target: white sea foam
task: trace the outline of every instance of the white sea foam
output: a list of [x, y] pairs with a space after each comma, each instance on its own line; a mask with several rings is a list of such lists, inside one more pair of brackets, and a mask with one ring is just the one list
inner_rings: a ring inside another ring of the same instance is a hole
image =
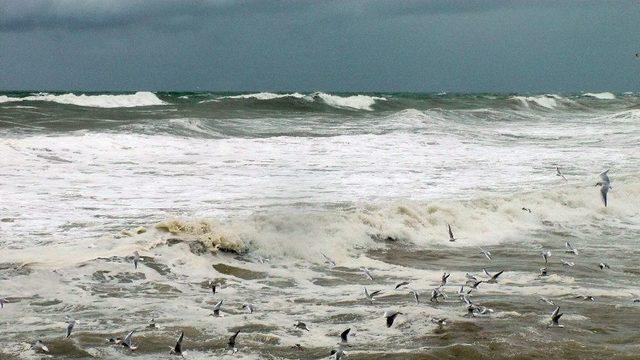
[[291, 98], [302, 99], [311, 102], [319, 100], [330, 106], [337, 108], [346, 109], [366, 110], [369, 111], [373, 110], [372, 107], [377, 101], [386, 101], [387, 99], [383, 97], [379, 97], [363, 95], [354, 95], [346, 97], [319, 92], [308, 95], [297, 93], [290, 93], [282, 94], [266, 92], [259, 92], [261, 93], [244, 94], [221, 97], [217, 99], [246, 99], [269, 100], [284, 98]]
[[134, 107], [147, 106], [166, 105], [166, 103], [157, 97], [153, 92], [140, 92], [132, 94], [106, 95], [88, 95], [84, 94], [78, 95], [71, 93], [58, 95], [45, 93], [40, 93], [24, 97], [14, 97], [0, 96], [0, 103], [7, 102], [32, 101], [44, 101], [88, 107], [109, 108]]
[[590, 97], [602, 100], [612, 100], [616, 98], [614, 94], [610, 92], [603, 92], [599, 93], [584, 93], [583, 96], [588, 97]]
[[371, 111], [374, 104], [378, 101], [386, 101], [387, 99], [383, 97], [379, 97], [363, 95], [356, 95], [345, 97], [323, 93], [321, 92], [313, 95], [321, 100], [325, 103], [330, 106], [338, 108], [365, 110]]
[[229, 96], [220, 97], [219, 99], [249, 99], [266, 100], [270, 100], [290, 97], [300, 99], [307, 98], [308, 100], [309, 96], [298, 93], [293, 93], [281, 94], [266, 92], [261, 92], [259, 93], [245, 94]]

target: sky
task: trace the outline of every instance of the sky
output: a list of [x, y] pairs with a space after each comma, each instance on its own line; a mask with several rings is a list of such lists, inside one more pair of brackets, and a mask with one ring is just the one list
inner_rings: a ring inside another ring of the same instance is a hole
[[527, 92], [640, 91], [640, 59], [634, 55], [640, 51], [640, 0], [605, 1], [487, 0], [362, 1], [358, 0], [320, 1], [208, 0], [0, 0], [0, 90], [74, 90], [97, 91], [140, 90], [163, 91], [290, 91]]

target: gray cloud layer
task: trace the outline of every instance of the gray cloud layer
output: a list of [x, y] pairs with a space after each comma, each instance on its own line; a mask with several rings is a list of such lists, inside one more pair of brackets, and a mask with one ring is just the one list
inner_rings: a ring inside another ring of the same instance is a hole
[[638, 62], [631, 54], [640, 51], [639, 5], [632, 1], [605, 2], [591, 1], [482, 1], [466, 0], [444, 1], [370, 1], [348, 0], [334, 1], [198, 0], [144, 0], [28, 0], [18, 1], [0, 0], [0, 44], [4, 50], [0, 56], [0, 86], [4, 88], [120, 89], [305, 90], [513, 91], [576, 90], [634, 90], [638, 83]]

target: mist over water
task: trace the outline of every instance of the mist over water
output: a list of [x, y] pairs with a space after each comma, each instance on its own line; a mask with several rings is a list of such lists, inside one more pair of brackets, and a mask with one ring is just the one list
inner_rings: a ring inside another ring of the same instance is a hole
[[[640, 305], [631, 301], [640, 295], [637, 261], [640, 224], [640, 98], [635, 94], [591, 93], [569, 94], [484, 94], [184, 93], [73, 94], [75, 93], [0, 93], [0, 296], [11, 300], [0, 312], [0, 325], [5, 329], [0, 358], [38, 358], [28, 346], [39, 336], [58, 356], [116, 358], [128, 353], [103, 341], [137, 328], [138, 356], [150, 359], [165, 355], [182, 328], [190, 359], [222, 355], [228, 336], [239, 329], [239, 358], [326, 358], [345, 328], [353, 328], [349, 358], [572, 358], [634, 358], [640, 351], [636, 326]], [[498, 284], [482, 284], [472, 298], [495, 311], [492, 315], [465, 319], [466, 307], [455, 294], [469, 272], [482, 277], [482, 270], [505, 271]], [[608, 207], [604, 208], [594, 183], [606, 168], [613, 182]], [[564, 329], [546, 328], [553, 307], [537, 301], [540, 295], [553, 299], [562, 309]], [[444, 303], [433, 303], [428, 300], [443, 271], [451, 272]], [[65, 314], [81, 320], [74, 337], [63, 341]], [[405, 313], [392, 328], [384, 327], [383, 310], [397, 309]], [[393, 290], [396, 283], [405, 280], [422, 295], [417, 305], [407, 290]], [[552, 250], [547, 277], [539, 277], [543, 248]], [[372, 305], [364, 298], [363, 287], [384, 292]], [[214, 303], [224, 298], [223, 318], [209, 317]], [[429, 321], [432, 316], [447, 317], [451, 324], [441, 329]], [[581, 250], [578, 256], [564, 253], [566, 240]], [[292, 326], [297, 319], [307, 323], [311, 331], [303, 333]], [[137, 250], [144, 259], [135, 271], [130, 257]], [[372, 282], [359, 273], [360, 266], [367, 266], [375, 276]], [[241, 308], [243, 302], [254, 303], [256, 312], [246, 315]], [[214, 296], [207, 285], [210, 279], [223, 284]], [[446, 225], [450, 223], [459, 240], [449, 243]], [[335, 269], [325, 266], [321, 252], [337, 262]], [[494, 253], [491, 262], [480, 253], [480, 246]], [[157, 329], [145, 328], [151, 317], [159, 324]], [[580, 295], [594, 295], [594, 302], [574, 298]], [[558, 165], [569, 181], [554, 175]], [[574, 267], [562, 266], [561, 259], [576, 262]], [[600, 271], [598, 263], [606, 262], [612, 269]], [[296, 343], [306, 350], [291, 349]]]

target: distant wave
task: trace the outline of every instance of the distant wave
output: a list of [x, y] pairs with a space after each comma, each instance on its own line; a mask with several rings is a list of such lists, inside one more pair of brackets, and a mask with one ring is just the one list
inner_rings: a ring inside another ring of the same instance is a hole
[[86, 95], [84, 94], [78, 95], [71, 93], [58, 95], [45, 93], [39, 93], [34, 95], [23, 97], [16, 97], [0, 96], [0, 103], [27, 101], [44, 101], [88, 107], [109, 108], [134, 107], [147, 106], [166, 105], [167, 103], [158, 98], [153, 92], [137, 92], [134, 94], [128, 94], [112, 95], [108, 94], [102, 95]]
[[288, 93], [282, 94], [266, 92], [259, 92], [261, 93], [244, 94], [220, 97], [216, 100], [227, 99], [232, 99], [236, 100], [241, 99], [271, 100], [288, 98], [301, 99], [310, 102], [316, 102], [318, 101], [335, 108], [372, 111], [376, 101], [386, 101], [387, 99], [383, 97], [370, 96], [366, 95], [358, 95], [346, 96], [346, 97], [319, 92], [308, 95], [297, 93]]
[[602, 100], [611, 100], [616, 99], [615, 95], [613, 93], [607, 92], [603, 92], [601, 93], [584, 93], [583, 96], [588, 97], [590, 97]]
[[523, 105], [528, 108], [533, 105], [549, 109], [554, 109], [559, 105], [557, 100], [564, 99], [558, 95], [552, 94], [546, 94], [548, 95], [532, 96], [515, 96], [511, 98], [518, 101]]

